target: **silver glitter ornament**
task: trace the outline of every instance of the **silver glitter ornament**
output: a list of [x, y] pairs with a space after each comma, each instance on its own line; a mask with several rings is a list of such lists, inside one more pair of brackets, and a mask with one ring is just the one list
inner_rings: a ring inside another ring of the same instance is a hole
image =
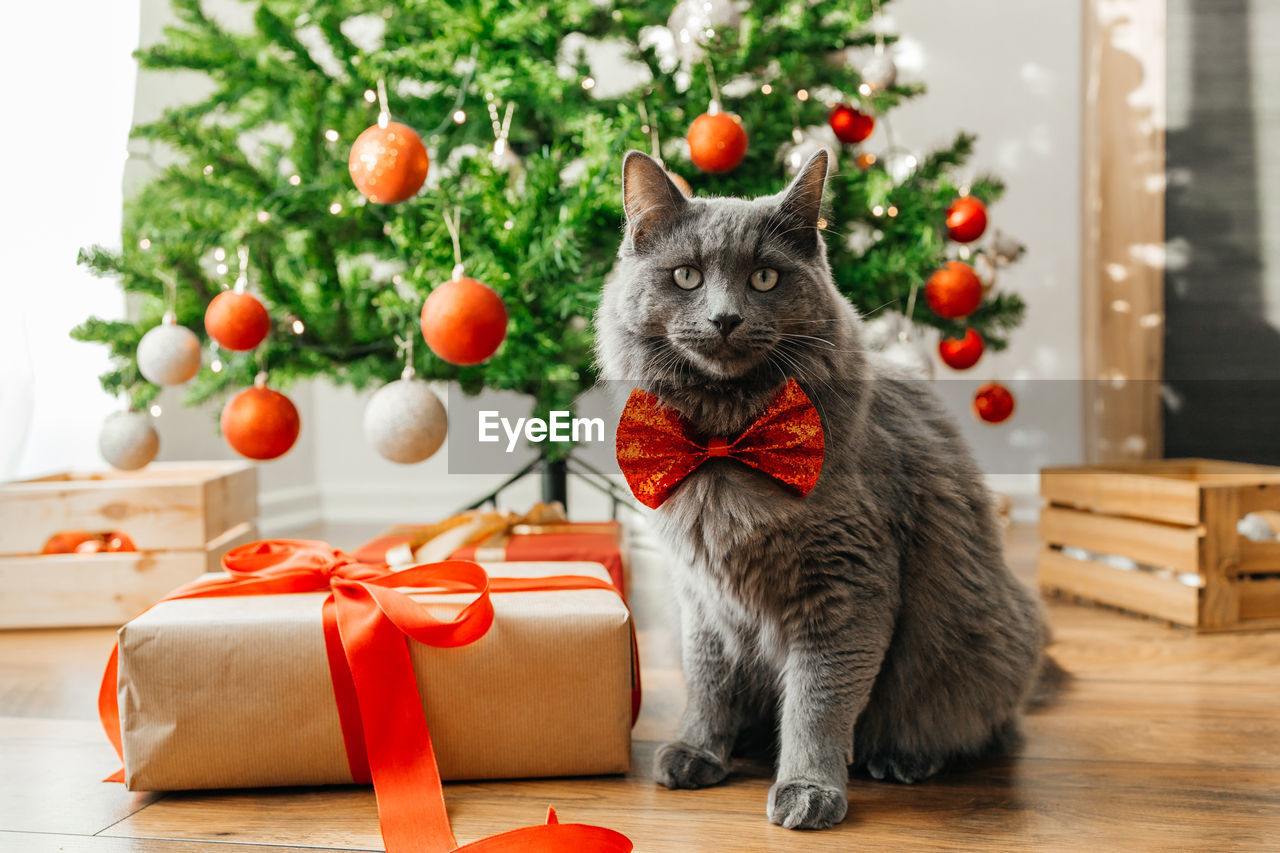
[[905, 316], [897, 311], [885, 309], [867, 318], [863, 324], [863, 346], [869, 351], [883, 351], [892, 343], [896, 342], [907, 329], [907, 322]]
[[878, 47], [874, 55], [862, 68], [860, 72], [862, 80], [860, 91], [863, 95], [867, 95], [882, 91], [891, 87], [895, 84], [897, 76], [897, 68], [892, 58], [882, 47]]
[[1020, 256], [1024, 248], [1017, 239], [997, 229], [993, 236], [991, 246], [996, 261], [1002, 265], [1013, 264]]
[[829, 162], [829, 171], [835, 172], [837, 152], [834, 142], [834, 135], [826, 125], [793, 130], [792, 141], [780, 149], [784, 170], [789, 177], [796, 177], [814, 154], [824, 149], [828, 152]]
[[982, 285], [984, 299], [994, 286], [997, 272], [995, 263], [985, 252], [976, 252], [969, 261]]
[[668, 19], [668, 27], [674, 38], [674, 51], [683, 62], [690, 64], [700, 61], [705, 54], [705, 47], [715, 36], [717, 31], [726, 28], [737, 29], [741, 24], [742, 16], [731, 0], [679, 0]]
[[159, 447], [159, 436], [148, 413], [130, 411], [112, 414], [104, 422], [99, 435], [99, 450], [104, 460], [114, 468], [122, 470], [137, 470], [147, 465], [156, 457]]
[[201, 365], [201, 349], [199, 340], [195, 334], [188, 329], [176, 323], [176, 317], [171, 312], [166, 314], [162, 324], [148, 331], [140, 340], [137, 350], [137, 362], [139, 370], [145, 379], [155, 384], [165, 386], [185, 383], [195, 376]]
[[363, 424], [365, 438], [379, 454], [390, 461], [402, 464], [418, 463], [432, 456], [444, 443], [447, 433], [447, 413], [439, 398], [431, 389], [427, 382], [413, 378], [411, 371], [406, 371], [406, 378], [389, 383], [373, 394], [365, 410]]
[[889, 362], [901, 368], [908, 378], [925, 380], [934, 379], [934, 365], [930, 354], [921, 343], [902, 335], [882, 350], [882, 357]]

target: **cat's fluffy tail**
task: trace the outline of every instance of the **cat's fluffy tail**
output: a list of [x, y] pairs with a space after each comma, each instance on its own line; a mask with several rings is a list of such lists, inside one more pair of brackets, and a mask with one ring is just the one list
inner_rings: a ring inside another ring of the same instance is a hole
[[1024, 703], [1024, 709], [1031, 710], [1046, 706], [1056, 700], [1073, 678], [1071, 674], [1046, 653], [1041, 655], [1040, 668], [1035, 682]]

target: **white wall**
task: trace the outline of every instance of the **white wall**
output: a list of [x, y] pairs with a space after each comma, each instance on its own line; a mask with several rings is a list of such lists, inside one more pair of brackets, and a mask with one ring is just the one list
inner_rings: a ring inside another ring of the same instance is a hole
[[[993, 224], [1017, 235], [1029, 250], [1020, 265], [1003, 272], [998, 285], [1018, 290], [1030, 304], [1026, 324], [1014, 334], [1009, 351], [984, 360], [976, 375], [941, 385], [987, 468], [1005, 475], [998, 483], [1007, 490], [1034, 495], [1034, 474], [1007, 475], [1010, 471], [1031, 472], [1042, 463], [1078, 461], [1082, 453], [1076, 389], [1070, 382], [1046, 383], [1038, 380], [1071, 380], [1080, 376], [1079, 253], [1079, 147], [1080, 13], [1074, 4], [994, 0], [965, 4], [899, 0], [890, 5], [889, 26], [904, 35], [899, 57], [903, 80], [925, 80], [930, 93], [892, 113], [892, 127], [899, 144], [922, 150], [947, 141], [961, 128], [980, 136], [974, 169], [997, 171], [1009, 184], [1005, 198], [991, 210]], [[409, 469], [382, 460], [362, 441], [361, 422], [365, 396], [318, 383], [291, 392], [303, 415], [303, 440], [285, 459], [262, 466], [264, 515], [293, 523], [321, 512], [334, 520], [404, 520], [430, 518], [488, 490], [499, 477], [448, 475], [444, 454]], [[166, 398], [160, 426], [165, 458], [219, 457], [229, 453], [213, 433], [211, 412], [179, 412], [174, 398]], [[991, 377], [1010, 382], [1025, 404], [1008, 426], [991, 429], [973, 420], [967, 404], [978, 382]], [[162, 106], [198, 95], [199, 81], [147, 74], [139, 78], [135, 116], [141, 120], [155, 116]], [[143, 41], [157, 38], [168, 9], [164, 0], [143, 0]], [[223, 21], [244, 23], [244, 4], [215, 0], [205, 5]], [[571, 500], [584, 517], [601, 511], [603, 506], [578, 489]], [[130, 182], [145, 177], [148, 164], [131, 160]], [[536, 497], [535, 482], [511, 498], [516, 505]]]

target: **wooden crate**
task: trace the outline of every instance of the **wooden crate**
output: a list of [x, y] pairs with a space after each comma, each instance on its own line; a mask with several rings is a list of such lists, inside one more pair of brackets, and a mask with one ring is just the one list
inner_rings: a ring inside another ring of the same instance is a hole
[[1280, 541], [1253, 542], [1238, 533], [1237, 524], [1244, 515], [1280, 511], [1280, 468], [1200, 459], [1177, 459], [1090, 466], [1048, 468], [1041, 471], [1041, 494], [1045, 501], [1040, 520], [1039, 582], [1043, 591], [1070, 594], [1205, 631], [1280, 628]]
[[[138, 472], [64, 473], [37, 479], [0, 484], [0, 590], [0, 628], [122, 625], [169, 591], [207, 571], [219, 571], [221, 555], [234, 546], [257, 539], [257, 468], [245, 462], [173, 462], [152, 464]], [[133, 539], [137, 552], [83, 555], [41, 555], [42, 546], [54, 533], [75, 530], [97, 531], [120, 530]]]

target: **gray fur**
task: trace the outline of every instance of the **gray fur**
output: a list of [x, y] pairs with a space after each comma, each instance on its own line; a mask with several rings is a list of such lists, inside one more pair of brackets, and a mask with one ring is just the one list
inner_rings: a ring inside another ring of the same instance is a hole
[[[601, 375], [645, 388], [682, 412], [705, 435], [735, 436], [755, 418], [788, 376], [796, 377], [823, 417], [826, 451], [820, 480], [809, 496], [797, 498], [766, 476], [730, 459], [711, 459], [689, 477], [652, 518], [675, 559], [674, 578], [681, 606], [687, 704], [675, 740], [656, 754], [656, 778], [670, 788], [697, 788], [725, 779], [735, 745], [760, 727], [777, 731], [777, 776], [767, 802], [768, 819], [790, 828], [824, 828], [844, 819], [849, 765], [900, 783], [920, 781], [960, 758], [979, 755], [1015, 741], [1020, 711], [1035, 687], [1047, 634], [1038, 603], [1006, 567], [993, 502], [969, 451], [943, 408], [924, 383], [907, 381], [860, 345], [860, 319], [834, 286], [817, 218], [827, 167], [825, 151], [815, 155], [787, 192], [756, 200], [683, 198], [654, 160], [632, 151], [623, 165], [628, 231], [596, 317]], [[703, 285], [687, 292], [673, 284], [672, 269], [691, 264], [703, 272]], [[746, 282], [763, 265], [779, 270], [775, 289], [757, 293]], [[743, 320], [726, 338], [710, 320], [727, 312]]]

